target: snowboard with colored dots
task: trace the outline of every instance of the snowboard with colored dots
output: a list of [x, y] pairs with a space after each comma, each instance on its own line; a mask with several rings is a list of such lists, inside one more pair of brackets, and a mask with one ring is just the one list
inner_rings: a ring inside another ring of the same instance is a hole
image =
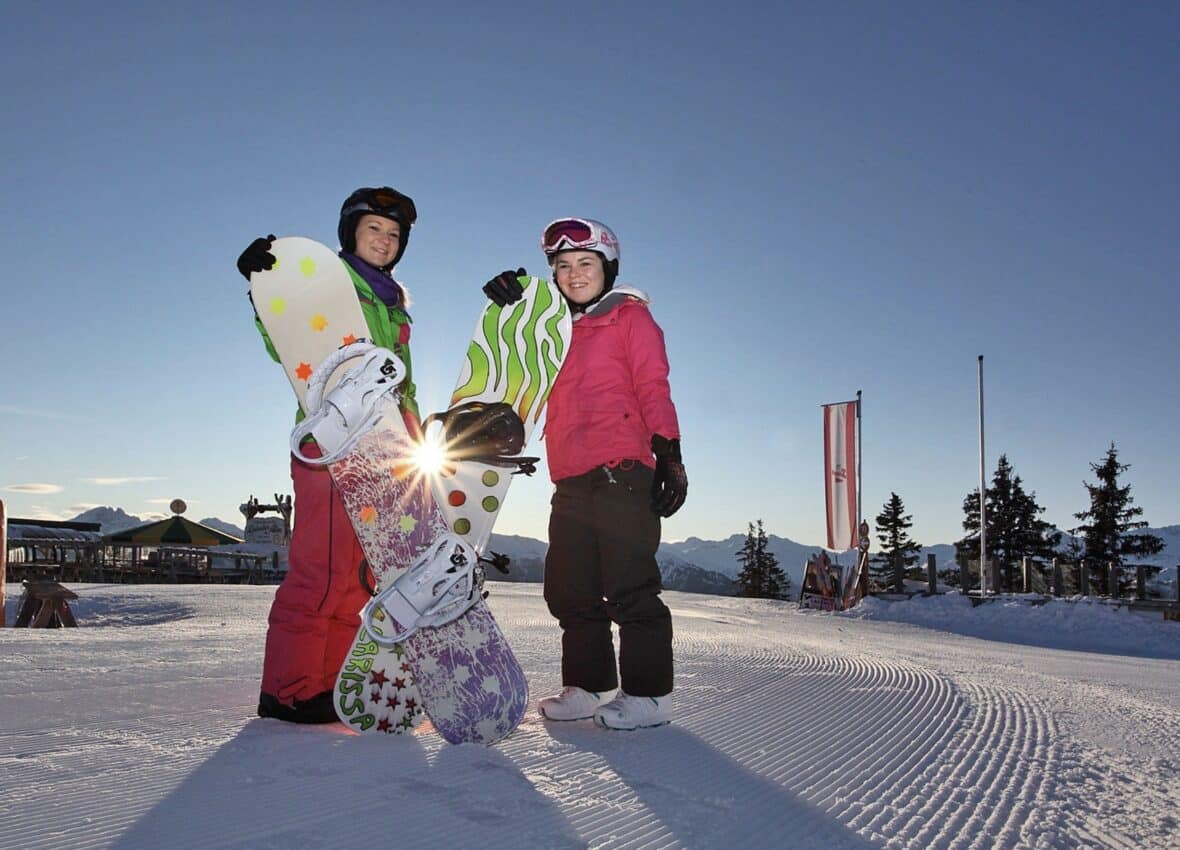
[[[479, 316], [444, 420], [448, 422], [445, 455], [458, 460], [444, 463], [431, 481], [435, 498], [449, 527], [484, 556], [494, 523], [515, 472], [527, 464], [514, 464], [535, 428], [568, 350], [572, 333], [572, 315], [556, 284], [537, 278], [522, 277], [523, 298], [502, 308], [489, 301]], [[431, 721], [447, 741], [495, 742], [517, 727], [528, 705], [528, 686], [523, 672], [482, 599], [461, 618], [438, 628], [422, 628], [407, 640], [414, 672]], [[477, 430], [482, 425], [498, 439], [487, 440]]]
[[[400, 645], [385, 648], [361, 627], [337, 679], [334, 702], [340, 719], [356, 731], [398, 733], [411, 730], [425, 713], [447, 741], [492, 743], [514, 730], [527, 706], [527, 680], [483, 599], [458, 619], [441, 626], [422, 628]], [[468, 452], [456, 461], [444, 456], [438, 471], [420, 465], [419, 445], [406, 430], [393, 395], [379, 401], [389, 409], [379, 425], [364, 435], [352, 451], [329, 465], [380, 591], [387, 586], [441, 533], [450, 527], [482, 553], [517, 464], [502, 452]], [[539, 418], [568, 348], [572, 326], [568, 307], [554, 284], [535, 278], [521, 278], [526, 293], [520, 302], [501, 308], [489, 303], [480, 315], [447, 414], [496, 407], [498, 430], [507, 416], [514, 428], [513, 452], [519, 453]], [[339, 346], [368, 335], [347, 268], [328, 248], [304, 238], [276, 239], [272, 251], [280, 261], [273, 270], [252, 275], [250, 294], [302, 405], [314, 368]], [[383, 628], [397, 628], [386, 617]]]
[[[300, 405], [305, 412], [308, 384], [318, 366], [340, 347], [370, 336], [348, 268], [330, 248], [307, 238], [288, 237], [275, 240], [270, 250], [278, 260], [272, 269], [251, 275], [250, 294], [257, 315], [267, 332]], [[381, 425], [362, 439], [365, 464], [349, 456], [328, 466], [375, 579], [404, 570], [445, 528], [445, 522], [424, 482], [389, 472], [403, 469], [416, 446], [405, 427], [392, 395], [378, 402], [389, 409]], [[335, 685], [334, 704], [340, 720], [356, 730], [401, 733], [411, 730], [424, 719], [423, 705], [404, 646], [388, 648], [357, 640]], [[348, 369], [348, 362], [328, 378], [328, 388], [333, 387]]]

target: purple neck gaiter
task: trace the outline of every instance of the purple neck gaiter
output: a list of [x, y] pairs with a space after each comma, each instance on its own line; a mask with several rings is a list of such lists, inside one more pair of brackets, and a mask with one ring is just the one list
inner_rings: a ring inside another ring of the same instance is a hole
[[378, 297], [389, 307], [401, 307], [403, 302], [403, 295], [401, 286], [388, 274], [372, 266], [353, 254], [341, 251], [340, 256], [368, 283]]

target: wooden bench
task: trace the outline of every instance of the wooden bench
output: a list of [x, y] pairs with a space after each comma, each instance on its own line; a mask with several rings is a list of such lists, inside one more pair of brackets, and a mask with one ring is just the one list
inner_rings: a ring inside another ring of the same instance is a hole
[[14, 627], [46, 628], [73, 627], [77, 625], [74, 617], [69, 607], [68, 600], [77, 599], [77, 594], [57, 582], [23, 580], [22, 585], [24, 590]]

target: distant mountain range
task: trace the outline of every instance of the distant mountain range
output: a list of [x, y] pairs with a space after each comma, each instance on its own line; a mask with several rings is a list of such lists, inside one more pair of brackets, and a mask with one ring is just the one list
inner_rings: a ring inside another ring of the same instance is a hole
[[[158, 517], [143, 518], [126, 513], [122, 508], [100, 506], [88, 510], [74, 517], [71, 521], [80, 522], [98, 523], [102, 534], [106, 534], [116, 532], [152, 521]], [[242, 539], [245, 531], [240, 527], [216, 518], [206, 518], [196, 521], [202, 524]]]
[[[727, 595], [736, 594], [735, 579], [741, 568], [736, 556], [745, 542], [745, 534], [735, 534], [723, 540], [704, 540], [694, 537], [678, 542], [662, 542], [656, 555], [665, 586], [669, 590]], [[519, 582], [538, 582], [542, 580], [547, 542], [528, 537], [492, 534], [489, 550], [506, 555], [512, 560], [508, 576], [489, 568], [489, 579]], [[768, 535], [768, 551], [774, 554], [796, 592], [800, 584], [805, 563], [823, 548], [798, 543], [787, 538]], [[114, 507], [97, 507], [78, 515], [74, 520], [99, 523], [103, 534], [134, 526], [146, 521]], [[1166, 548], [1158, 555], [1140, 560], [1145, 563], [1168, 567], [1180, 563], [1180, 524], [1143, 530], [1162, 538]], [[952, 543], [922, 547], [922, 556], [933, 553], [940, 568], [954, 562], [955, 552]], [[244, 537], [243, 528], [215, 518], [204, 518], [200, 523], [238, 537]], [[834, 555], [834, 560], [851, 564], [855, 553], [849, 551]]]

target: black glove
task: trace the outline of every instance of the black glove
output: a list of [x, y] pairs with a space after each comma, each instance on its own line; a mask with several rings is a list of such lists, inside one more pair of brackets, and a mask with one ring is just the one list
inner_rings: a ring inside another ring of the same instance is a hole
[[264, 238], [262, 237], [256, 239], [242, 252], [237, 261], [237, 269], [249, 282], [251, 273], [272, 269], [276, 262], [276, 258], [270, 251], [271, 246], [276, 237], [272, 234]]
[[528, 274], [523, 267], [514, 271], [506, 270], [490, 280], [483, 287], [483, 291], [488, 298], [497, 305], [502, 307], [519, 301], [523, 294], [523, 288], [518, 279]]
[[688, 487], [687, 475], [681, 459], [680, 443], [678, 439], [670, 440], [656, 433], [652, 438], [652, 450], [656, 457], [656, 464], [651, 493], [651, 507], [654, 513], [662, 517], [670, 517], [684, 504]]

